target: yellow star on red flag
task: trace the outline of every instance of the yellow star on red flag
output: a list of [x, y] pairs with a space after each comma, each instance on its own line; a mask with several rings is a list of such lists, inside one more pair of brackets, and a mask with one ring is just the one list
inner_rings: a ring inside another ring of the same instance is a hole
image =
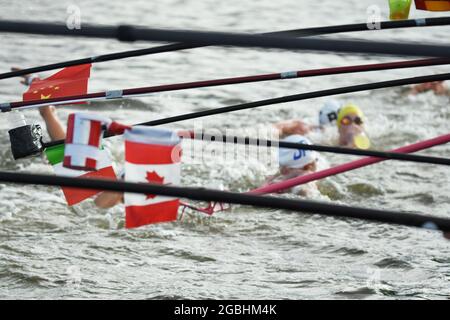
[[23, 101], [40, 100], [45, 100], [62, 97], [82, 95], [87, 93], [91, 64], [86, 65], [83, 65], [65, 68], [53, 75], [45, 79], [34, 79], [30, 86], [29, 90], [23, 94]]

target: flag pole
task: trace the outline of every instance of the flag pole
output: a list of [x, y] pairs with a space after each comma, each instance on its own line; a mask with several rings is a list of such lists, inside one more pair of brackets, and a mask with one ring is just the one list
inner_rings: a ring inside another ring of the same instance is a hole
[[271, 147], [308, 150], [338, 154], [342, 154], [360, 156], [367, 156], [381, 158], [387, 160], [409, 161], [418, 163], [422, 163], [442, 165], [450, 165], [450, 158], [434, 157], [419, 155], [415, 155], [396, 152], [390, 152], [374, 150], [368, 150], [335, 146], [311, 144], [296, 143], [247, 137], [241, 137], [212, 134], [190, 131], [180, 131], [180, 137], [185, 138], [206, 141], [237, 144], [271, 148]]
[[388, 42], [376, 41], [344, 40], [308, 38], [297, 39], [288, 37], [284, 35], [251, 35], [243, 33], [211, 32], [191, 30], [172, 30], [142, 27], [127, 25], [109, 26], [85, 25], [80, 29], [69, 30], [65, 24], [60, 24], [41, 22], [18, 21], [0, 20], [0, 32], [6, 32], [28, 34], [53, 35], [76, 37], [85, 37], [97, 39], [115, 39], [128, 42], [139, 41], [162, 42], [182, 42], [190, 45], [203, 46], [230, 46], [248, 48], [259, 48], [304, 51], [315, 51], [324, 53], [337, 52], [356, 54], [377, 54], [427, 57], [441, 57], [450, 58], [450, 46], [446, 45]]
[[[411, 84], [415, 84], [432, 81], [437, 81], [450, 79], [450, 73], [442, 74], [408, 78], [372, 83], [317, 91], [268, 99], [230, 106], [190, 113], [150, 121], [136, 124], [134, 125], [154, 126], [194, 119], [202, 117], [249, 109], [264, 106], [282, 103], [304, 100], [340, 94], [385, 88]], [[47, 147], [64, 144], [64, 140], [58, 140], [46, 143]], [[108, 134], [104, 137], [116, 136], [118, 134]], [[12, 105], [6, 105], [5, 108], [9, 108], [11, 110]]]
[[[434, 58], [409, 61], [403, 61], [362, 65], [303, 70], [268, 74], [217, 79], [164, 85], [104, 91], [100, 92], [45, 99], [0, 103], [0, 108], [2, 112], [6, 112], [16, 109], [25, 109], [34, 108], [51, 105], [55, 106], [74, 103], [102, 100], [121, 99], [163, 92], [202, 88], [226, 85], [259, 82], [263, 81], [293, 79], [298, 78], [364, 72], [406, 68], [421, 67], [450, 64], [450, 59], [444, 58]], [[449, 79], [448, 74], [400, 79], [395, 82], [389, 81], [376, 83], [375, 89], [381, 88]]]
[[[372, 28], [375, 26], [365, 23], [351, 24], [289, 30], [266, 33], [261, 33], [268, 35], [283, 35], [295, 37], [303, 37], [352, 32], [365, 31], [375, 31], [402, 28], [427, 27], [450, 25], [450, 17], [434, 17], [436, 18], [413, 19], [397, 21], [384, 21], [379, 23], [379, 28]], [[25, 75], [35, 73], [53, 70], [83, 64], [104, 62], [161, 53], [170, 52], [203, 47], [202, 46], [192, 45], [181, 43], [172, 44], [135, 50], [124, 51], [61, 62], [40, 66], [13, 71], [0, 74], [0, 79], [6, 79]]]
[[238, 193], [201, 188], [185, 187], [179, 187], [146, 183], [136, 183], [98, 179], [74, 178], [59, 176], [0, 171], [0, 181], [10, 183], [57, 186], [85, 189], [93, 189], [109, 191], [149, 194], [181, 198], [187, 198], [192, 200], [220, 202], [288, 210], [302, 214], [319, 214], [332, 217], [342, 217], [421, 228], [450, 232], [450, 219], [423, 214], [364, 208], [360, 207], [353, 207], [307, 200], [299, 200], [243, 193]]

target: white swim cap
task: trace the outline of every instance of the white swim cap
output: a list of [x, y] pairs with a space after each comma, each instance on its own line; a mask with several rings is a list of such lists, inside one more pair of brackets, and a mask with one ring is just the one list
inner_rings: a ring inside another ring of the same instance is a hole
[[[311, 150], [295, 149], [279, 148], [279, 165], [288, 167], [293, 168], [302, 168], [309, 164], [314, 162], [317, 160], [318, 156], [316, 152]], [[312, 144], [306, 137], [299, 135], [291, 135], [280, 141], [285, 142], [307, 144]]]
[[319, 125], [323, 126], [324, 125], [332, 124], [333, 122], [337, 120], [338, 116], [339, 110], [341, 107], [341, 103], [335, 100], [327, 100], [319, 112]]

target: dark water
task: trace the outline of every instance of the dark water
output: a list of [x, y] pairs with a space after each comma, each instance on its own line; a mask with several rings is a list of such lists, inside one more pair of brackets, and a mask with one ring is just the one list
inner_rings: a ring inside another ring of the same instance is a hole
[[[66, 207], [60, 191], [54, 188], [0, 184], [0, 298], [157, 298], [194, 298], [395, 299], [447, 299], [450, 293], [450, 244], [435, 232], [346, 219], [337, 219], [238, 206], [210, 218], [190, 213], [175, 223], [150, 226], [134, 230], [124, 230], [123, 207], [119, 206], [108, 211], [98, 211], [89, 201], [73, 208]], [[130, 23], [158, 27], [257, 32], [367, 21], [366, 8], [372, 4], [380, 5], [384, 19], [387, 13], [385, 1], [235, 1], [138, 1], [116, 2], [97, 0], [93, 1], [42, 1], [0, 2], [0, 17], [65, 22], [68, 4], [77, 4], [81, 11], [82, 22], [107, 24]], [[364, 57], [224, 48], [204, 48], [194, 50], [143, 57], [94, 65], [89, 91], [124, 88], [234, 76], [376, 62], [401, 58]], [[449, 171], [446, 167], [390, 161], [361, 169], [321, 182], [318, 200], [369, 207], [419, 212], [449, 217]], [[111, 103], [92, 103], [86, 108], [128, 123], [135, 123], [191, 111], [332, 87], [449, 71], [446, 66], [423, 69], [403, 70], [242, 85], [185, 91]], [[360, 105], [369, 119], [369, 133], [376, 148], [387, 149], [448, 133], [450, 116], [449, 99], [428, 94], [412, 97], [403, 96], [400, 90], [389, 89], [342, 96], [342, 101], [352, 101]], [[26, 67], [127, 49], [147, 47], [146, 43], [126, 44], [112, 41], [40, 37], [1, 34], [0, 72], [7, 71], [10, 66]], [[183, 184], [243, 191], [259, 185], [275, 168], [253, 156], [256, 150], [230, 161], [208, 150], [202, 159], [194, 159], [186, 152], [183, 169]], [[222, 115], [196, 121], [173, 124], [172, 128], [200, 127], [235, 130], [239, 133], [264, 131], [272, 122], [295, 117], [314, 123], [323, 98]], [[449, 27], [350, 34], [344, 37], [363, 37], [367, 39], [448, 42]], [[51, 169], [39, 158], [14, 163], [8, 150], [7, 120], [0, 117], [1, 168], [9, 170], [50, 173]], [[0, 92], [1, 102], [18, 100], [24, 89], [15, 78], [1, 82]], [[119, 167], [123, 157], [123, 142], [115, 137], [107, 143]], [[444, 157], [450, 154], [450, 146], [440, 146], [422, 153]], [[354, 157], [324, 155], [330, 164], [344, 163]], [[40, 119], [36, 110], [24, 112], [31, 121]], [[75, 109], [64, 107], [58, 113], [64, 119]], [[412, 16], [434, 16], [413, 11]], [[312, 137], [319, 142], [329, 138]], [[245, 154], [242, 148], [235, 151], [240, 155]]]

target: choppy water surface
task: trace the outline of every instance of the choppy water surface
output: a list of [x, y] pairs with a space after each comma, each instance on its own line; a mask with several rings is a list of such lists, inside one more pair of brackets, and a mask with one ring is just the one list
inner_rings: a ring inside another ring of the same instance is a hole
[[[59, 190], [54, 188], [0, 184], [0, 298], [7, 298], [276, 298], [340, 298], [390, 299], [394, 298], [447, 299], [450, 293], [450, 243], [434, 232], [346, 219], [337, 219], [237, 206], [211, 218], [195, 214], [186, 215], [181, 221], [130, 230], [123, 229], [123, 206], [100, 212], [89, 201], [73, 208], [67, 208]], [[258, 32], [366, 21], [366, 8], [374, 3], [381, 7], [383, 17], [387, 16], [386, 1], [233, 1], [103, 1], [45, 1], [0, 2], [0, 17], [65, 22], [67, 5], [75, 3], [81, 8], [82, 22], [110, 24], [126, 23], [160, 27], [210, 30]], [[99, 64], [93, 67], [89, 91], [122, 88], [234, 76], [395, 60], [400, 58], [388, 58], [228, 48], [203, 48]], [[445, 167], [390, 161], [322, 181], [319, 200], [367, 207], [420, 212], [448, 217], [450, 213], [449, 172]], [[86, 107], [130, 124], [192, 111], [325, 88], [448, 71], [448, 66], [423, 69], [401, 70], [241, 85], [180, 92], [112, 103], [94, 103]], [[369, 119], [369, 132], [376, 148], [387, 149], [448, 133], [450, 116], [449, 98], [425, 94], [414, 97], [403, 96], [400, 89], [388, 89], [348, 95], [339, 98], [360, 104]], [[126, 44], [113, 41], [40, 37], [1, 34], [0, 72], [7, 71], [10, 66], [31, 66], [122, 50], [147, 47], [146, 43]], [[275, 169], [256, 157], [239, 158], [230, 162], [209, 154], [200, 162], [191, 161], [186, 152], [183, 184], [243, 191], [259, 185]], [[325, 99], [316, 99], [215, 116], [201, 121], [172, 124], [173, 128], [202, 127], [235, 130], [239, 133], [254, 132], [276, 121], [296, 117], [315, 123], [318, 110]], [[448, 43], [449, 27], [348, 34], [342, 37]], [[7, 134], [7, 120], [0, 118], [1, 169], [48, 173], [52, 170], [39, 158], [17, 162], [11, 159]], [[16, 79], [2, 81], [0, 88], [1, 102], [18, 100], [24, 89]], [[123, 155], [122, 140], [115, 138], [107, 142], [119, 167]], [[441, 146], [422, 153], [449, 157], [450, 146]], [[339, 164], [353, 157], [324, 155], [330, 164]], [[58, 112], [64, 120], [75, 109], [64, 107]], [[26, 111], [27, 118], [39, 120], [37, 111]], [[412, 17], [438, 15], [413, 12]]]

